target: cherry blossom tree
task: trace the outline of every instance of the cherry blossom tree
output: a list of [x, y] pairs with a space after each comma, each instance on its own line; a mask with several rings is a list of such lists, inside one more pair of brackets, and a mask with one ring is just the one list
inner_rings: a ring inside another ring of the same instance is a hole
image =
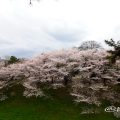
[[[91, 49], [83, 51], [73, 48], [75, 49], [64, 49], [56, 51], [51, 52], [43, 53], [36, 57], [29, 60], [25, 61], [22, 63], [12, 64], [6, 67], [2, 67], [0, 70], [0, 86], [1, 90], [2, 88], [10, 85], [13, 83], [17, 84], [17, 83], [21, 84], [25, 87], [24, 96], [25, 96], [29, 97], [33, 95], [38, 96], [44, 95], [44, 91], [41, 91], [41, 86], [44, 84], [48, 84], [49, 86], [53, 86], [54, 88], [59, 87], [61, 87], [69, 85], [71, 86], [71, 95], [75, 96], [76, 97], [76, 101], [79, 102], [83, 101], [85, 102], [99, 104], [99, 99], [100, 97], [109, 99], [112, 97], [115, 101], [120, 100], [118, 99], [114, 99], [114, 92], [112, 91], [108, 91], [107, 88], [107, 84], [111, 86], [117, 83], [117, 79], [118, 79], [120, 74], [120, 70], [118, 68], [118, 70], [114, 68], [109, 68], [108, 61], [105, 57], [109, 54], [104, 50], [99, 50]], [[100, 93], [101, 89], [108, 92], [105, 92], [104, 94]], [[120, 64], [118, 60], [116, 64]], [[100, 94], [97, 97], [96, 94]], [[111, 95], [110, 97], [108, 96]]]

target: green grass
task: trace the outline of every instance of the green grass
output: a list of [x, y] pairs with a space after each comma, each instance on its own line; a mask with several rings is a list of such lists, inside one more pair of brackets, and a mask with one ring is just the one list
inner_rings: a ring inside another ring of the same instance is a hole
[[[60, 89], [56, 90], [51, 90], [53, 89], [46, 90], [46, 95], [47, 93], [49, 97], [36, 98], [34, 97], [26, 99], [27, 98], [23, 97], [21, 93], [22, 93], [23, 89], [21, 86], [17, 86], [10, 88], [6, 91], [5, 92], [10, 98], [4, 101], [0, 102], [0, 120], [89, 120], [119, 120], [116, 118], [111, 114], [105, 113], [104, 110], [104, 105], [100, 108], [102, 112], [100, 114], [96, 114], [82, 115], [80, 113], [82, 109], [90, 108], [92, 107], [96, 107], [96, 106], [84, 104], [85, 103], [78, 104], [78, 105], [74, 103], [73, 104], [72, 97], [68, 95], [68, 93], [69, 91], [65, 88]], [[12, 93], [14, 92], [13, 96], [11, 96], [11, 92]]]

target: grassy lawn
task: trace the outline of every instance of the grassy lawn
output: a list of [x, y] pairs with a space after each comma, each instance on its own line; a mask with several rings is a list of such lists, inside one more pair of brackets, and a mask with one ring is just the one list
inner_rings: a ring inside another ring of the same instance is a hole
[[56, 90], [50, 90], [45, 93], [47, 94], [48, 92], [49, 97], [35, 98], [36, 97], [28, 98], [22, 97], [21, 92], [22, 94], [23, 88], [19, 86], [16, 87], [13, 87], [9, 89], [5, 92], [7, 93], [9, 97], [11, 92], [15, 91], [14, 96], [13, 96], [8, 99], [4, 101], [0, 102], [0, 120], [89, 120], [119, 120], [112, 115], [113, 114], [105, 113], [104, 110], [104, 106], [100, 108], [102, 112], [98, 114], [81, 115], [80, 113], [82, 109], [90, 108], [95, 106], [92, 105], [92, 106], [85, 104], [82, 103], [78, 105], [74, 103], [73, 104], [72, 98], [67, 94], [68, 90], [64, 88]]

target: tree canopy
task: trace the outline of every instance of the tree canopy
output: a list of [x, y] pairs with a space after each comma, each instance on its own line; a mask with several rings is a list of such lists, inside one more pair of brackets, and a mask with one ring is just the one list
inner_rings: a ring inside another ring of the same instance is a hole
[[13, 56], [12, 55], [8, 61], [8, 64], [12, 64], [18, 62], [19, 60], [17, 57]]
[[91, 40], [93, 41], [86, 41], [81, 44], [80, 47], [77, 48], [81, 50], [96, 49], [101, 49], [102, 47], [100, 44], [95, 41]]

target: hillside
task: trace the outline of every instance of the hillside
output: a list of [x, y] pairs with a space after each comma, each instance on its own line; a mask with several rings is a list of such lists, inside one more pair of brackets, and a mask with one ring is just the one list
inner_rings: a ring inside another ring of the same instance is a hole
[[119, 103], [120, 101], [120, 93], [119, 89], [120, 77], [120, 61], [117, 61], [116, 65], [112, 66], [110, 66], [108, 61], [106, 59], [107, 52], [103, 50], [91, 50], [81, 51], [77, 49], [73, 48], [75, 49], [72, 49], [43, 53], [39, 56], [31, 59], [31, 60], [26, 61], [23, 63], [14, 64], [10, 65], [7, 67], [2, 67], [0, 70], [0, 87], [1, 89], [5, 89], [16, 84], [21, 84], [25, 89], [22, 95], [27, 97], [34, 96], [45, 96], [44, 91], [41, 89], [45, 86], [56, 89], [59, 87], [64, 87], [69, 86], [69, 94], [75, 97], [74, 101], [79, 102], [86, 102], [90, 104], [95, 104], [99, 106], [100, 105], [102, 100], [107, 100], [113, 103]]

